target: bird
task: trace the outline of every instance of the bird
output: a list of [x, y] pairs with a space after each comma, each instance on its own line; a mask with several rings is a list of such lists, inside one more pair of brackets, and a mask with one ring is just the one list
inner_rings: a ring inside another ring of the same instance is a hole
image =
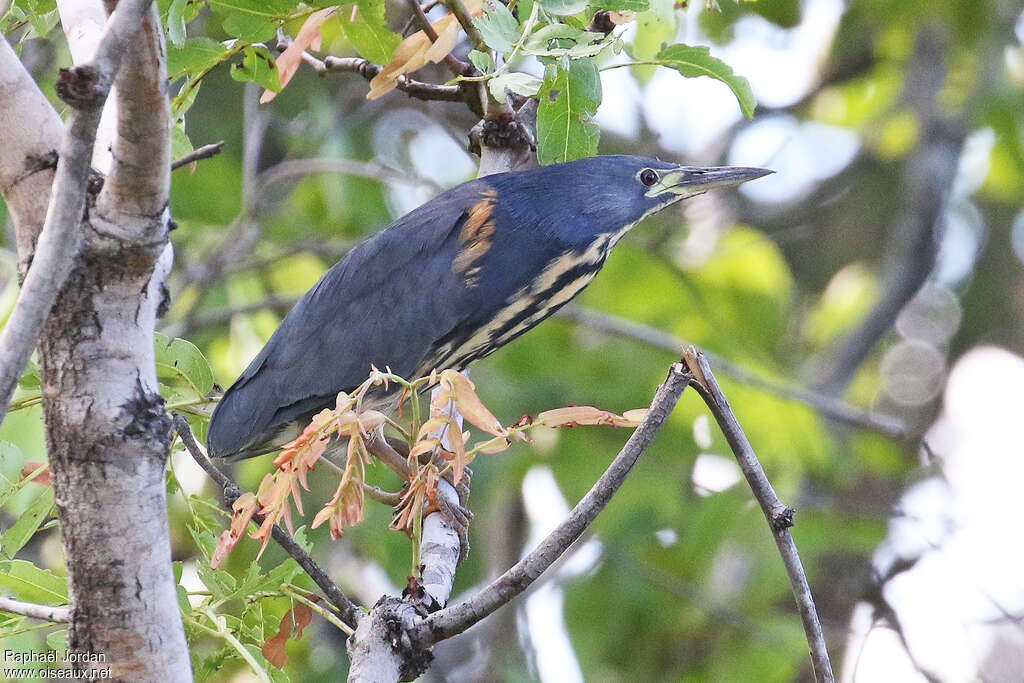
[[268, 342], [218, 402], [208, 427], [207, 444], [212, 456], [234, 460], [272, 452], [296, 437], [318, 411], [334, 406], [339, 392], [352, 390], [366, 380], [373, 365], [411, 380], [447, 368], [462, 370], [525, 333], [577, 296], [600, 271], [613, 247], [639, 221], [678, 202], [713, 189], [734, 186], [773, 172], [754, 167], [689, 167], [631, 155], [606, 155], [477, 178], [445, 191], [350, 250], [292, 308]]

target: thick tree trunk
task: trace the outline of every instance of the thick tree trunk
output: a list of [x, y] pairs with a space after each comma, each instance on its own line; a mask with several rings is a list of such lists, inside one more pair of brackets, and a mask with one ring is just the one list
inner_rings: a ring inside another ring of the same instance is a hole
[[155, 258], [143, 249], [128, 249], [119, 254], [85, 255], [72, 273], [46, 325], [40, 347], [42, 377], [48, 398], [45, 404], [48, 450], [60, 514], [74, 615], [68, 638], [73, 651], [103, 654], [116, 679], [128, 681], [189, 681], [191, 672], [172, 575], [165, 493], [164, 467], [170, 444], [170, 421], [156, 388], [152, 335], [161, 288], [151, 286]]
[[[90, 66], [102, 86], [116, 72], [118, 129], [112, 144], [113, 161], [101, 192], [90, 202], [71, 249], [82, 248], [39, 337], [39, 353], [48, 449], [67, 560], [72, 608], [69, 644], [73, 652], [103, 656], [94, 666], [111, 672], [104, 677], [122, 681], [191, 681], [191, 667], [172, 574], [164, 473], [171, 437], [171, 423], [158, 392], [152, 338], [172, 259], [167, 237], [170, 158], [170, 118], [163, 38], [156, 7], [145, 0], [123, 0], [110, 22]], [[48, 144], [25, 132], [6, 138], [1, 177], [7, 202], [25, 195], [29, 182], [42, 183], [48, 174], [27, 174], [42, 145], [60, 146], [51, 112]], [[43, 222], [39, 202], [15, 201], [20, 256], [25, 263]], [[20, 68], [6, 44], [0, 46], [0, 57], [17, 72]], [[102, 90], [84, 92], [102, 103]], [[29, 104], [43, 108], [38, 95]], [[89, 70], [68, 73], [71, 80]]]

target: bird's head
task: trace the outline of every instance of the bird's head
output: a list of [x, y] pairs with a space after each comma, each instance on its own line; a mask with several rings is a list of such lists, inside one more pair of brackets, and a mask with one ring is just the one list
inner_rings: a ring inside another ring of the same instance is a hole
[[773, 173], [768, 169], [744, 167], [700, 167], [680, 166], [654, 159], [627, 155], [608, 155], [548, 166], [533, 172], [533, 180], [540, 185], [533, 196], [549, 199], [536, 208], [545, 213], [564, 229], [582, 230], [587, 233], [572, 236], [584, 241], [598, 234], [613, 234], [674, 203], [714, 189], [730, 187]]

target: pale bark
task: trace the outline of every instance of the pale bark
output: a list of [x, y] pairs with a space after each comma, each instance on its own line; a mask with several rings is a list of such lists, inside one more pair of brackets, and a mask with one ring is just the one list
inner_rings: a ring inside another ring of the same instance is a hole
[[19, 271], [24, 275], [33, 254], [37, 238], [42, 230], [54, 176], [54, 166], [57, 149], [64, 133], [64, 126], [55, 111], [5, 39], [0, 35], [0, 128], [3, 132], [4, 144], [0, 144], [0, 189], [14, 222], [19, 262]]
[[[153, 350], [153, 330], [171, 260], [167, 240], [166, 206], [169, 192], [169, 109], [162, 33], [155, 5], [145, 0], [124, 0], [107, 24], [91, 65], [69, 76], [94, 75], [71, 83], [72, 120], [64, 149], [57, 169], [65, 169], [70, 182], [55, 185], [51, 206], [60, 208], [82, 246], [40, 335], [39, 346], [48, 450], [67, 561], [72, 607], [69, 646], [75, 652], [103, 653], [114, 680], [191, 681], [191, 669], [173, 581], [165, 492], [164, 468], [170, 444], [170, 421], [157, 390]], [[85, 215], [85, 187], [91, 159], [91, 144], [101, 104], [114, 81], [126, 96], [119, 101], [120, 127], [112, 146], [116, 161], [95, 206]], [[6, 199], [11, 202], [11, 183], [34, 148], [55, 148], [62, 135], [51, 128], [48, 139], [7, 136], [0, 161]], [[45, 236], [28, 274], [62, 279], [40, 267]], [[19, 247], [33, 244], [32, 223], [19, 224]], [[57, 244], [64, 258], [76, 256], [76, 241]], [[4, 97], [0, 112], [13, 106]], [[17, 69], [4, 69], [6, 80], [12, 76]]]
[[[90, 63], [94, 58], [108, 16], [100, 0], [56, 0], [62, 27], [74, 64], [78, 65]], [[96, 132], [96, 138], [92, 158], [92, 166], [102, 173], [110, 172], [111, 150], [117, 127], [116, 92], [112, 89], [103, 110]]]

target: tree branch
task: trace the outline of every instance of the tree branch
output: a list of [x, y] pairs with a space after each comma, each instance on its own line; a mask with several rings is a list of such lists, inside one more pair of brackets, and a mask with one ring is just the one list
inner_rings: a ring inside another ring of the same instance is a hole
[[0, 612], [5, 612], [57, 623], [69, 623], [71, 619], [71, 608], [61, 607], [24, 602], [10, 598], [0, 596]]
[[679, 363], [671, 365], [667, 379], [659, 388], [644, 419], [598, 481], [573, 509], [568, 518], [546, 537], [534, 550], [481, 591], [468, 600], [431, 615], [416, 627], [417, 641], [429, 645], [461, 633], [523, 592], [547, 569], [567, 551], [606, 506], [662, 427], [691, 379]]
[[[466, 101], [465, 91], [457, 85], [446, 85], [429, 83], [416, 80], [403, 75], [398, 80], [396, 85], [397, 89], [416, 99], [459, 102]], [[323, 74], [329, 72], [344, 72], [357, 73], [365, 79], [370, 80], [384, 68], [363, 58], [351, 57], [340, 57], [328, 56], [322, 62], [314, 58], [306, 59], [304, 54], [304, 60], [312, 65], [317, 72]]]
[[[369, 82], [384, 68], [362, 57], [343, 57], [327, 56], [322, 61], [305, 50], [302, 54], [302, 61], [311, 66], [318, 75], [323, 76], [329, 72], [338, 72], [357, 73]], [[397, 80], [396, 87], [411, 97], [423, 100], [453, 101], [460, 102], [466, 101], [466, 93], [460, 86], [433, 84], [415, 80], [407, 76], [402, 76]], [[277, 49], [282, 52], [294, 41], [281, 30], [278, 35]], [[471, 68], [469, 64], [459, 68]], [[432, 38], [436, 39], [436, 31]], [[459, 64], [464, 64], [456, 59]], [[430, 27], [432, 33], [434, 28]]]
[[[74, 65], [87, 64], [94, 58], [107, 20], [107, 13], [99, 0], [57, 0], [57, 6], [61, 24]], [[109, 173], [112, 159], [111, 151], [117, 132], [117, 120], [116, 91], [115, 87], [104, 105], [98, 126], [92, 157], [92, 166], [102, 174]]]
[[794, 511], [779, 500], [727, 400], [716, 381], [706, 357], [691, 346], [684, 352], [683, 357], [692, 377], [692, 384], [707, 404], [726, 438], [769, 524], [790, 580], [810, 649], [815, 678], [820, 683], [835, 683], [822, 629], [803, 567], [795, 544], [789, 531], [793, 524]]
[[0, 145], [0, 191], [13, 218], [19, 262], [19, 271], [23, 276], [27, 270], [46, 217], [48, 201], [53, 181], [56, 158], [55, 146], [65, 133], [64, 125], [54, 109], [5, 39], [0, 35], [0, 73], [4, 74], [0, 86], [0, 130], [4, 130], [4, 144]]
[[96, 132], [103, 106], [123, 55], [152, 0], [124, 0], [109, 21], [92, 64], [63, 71], [57, 85], [58, 93], [73, 109], [61, 146], [46, 218], [30, 268], [15, 306], [0, 336], [0, 422], [4, 417], [16, 384], [38, 340], [41, 329], [73, 264], [79, 242], [78, 227], [85, 210], [86, 190]]
[[217, 155], [221, 152], [226, 142], [222, 140], [218, 142], [209, 144], [196, 149], [171, 163], [171, 171], [172, 171], [200, 160], [206, 159]]
[[[906, 437], [906, 427], [899, 419], [853, 406], [834, 396], [786, 383], [762, 377], [740, 366], [714, 354], [706, 353], [720, 371], [734, 380], [765, 391], [782, 398], [807, 405], [823, 415], [838, 422], [879, 432], [894, 438]], [[676, 353], [690, 344], [671, 334], [647, 325], [576, 305], [568, 305], [558, 311], [555, 316], [574, 321], [592, 329], [641, 342], [652, 347]]]
[[[287, 531], [278, 525], [273, 525], [272, 534], [275, 541], [295, 560], [320, 588], [343, 622], [354, 630], [357, 626], [362, 613], [359, 607], [349, 599], [307, 552], [301, 547]], [[222, 490], [224, 505], [228, 510], [243, 493], [243, 489], [232, 479], [215, 467], [196, 440], [185, 418], [179, 414], [173, 417], [175, 429], [188, 451], [199, 465]], [[252, 519], [258, 524], [262, 524], [263, 516], [256, 513]]]
[[[127, 95], [116, 98], [117, 114], [117, 131], [111, 149], [113, 160], [90, 219], [93, 228], [134, 244], [163, 246], [167, 238], [166, 221], [162, 219], [167, 206], [170, 189], [171, 151], [170, 136], [172, 127], [166, 63], [166, 48], [157, 6], [150, 4], [132, 38], [133, 44], [116, 76], [117, 90]], [[115, 19], [122, 10], [117, 0], [103, 0]]]

